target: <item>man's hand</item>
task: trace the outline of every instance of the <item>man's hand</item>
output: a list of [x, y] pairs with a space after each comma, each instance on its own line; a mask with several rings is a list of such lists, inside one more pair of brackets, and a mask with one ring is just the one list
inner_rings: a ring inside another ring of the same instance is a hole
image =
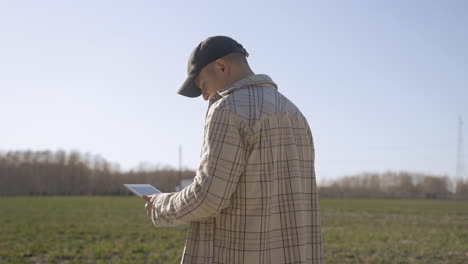
[[153, 203], [151, 202], [151, 198], [156, 195], [144, 195], [143, 194], [142, 199], [148, 202], [145, 205], [146, 210], [147, 214], [147, 215], [151, 217], [153, 208]]

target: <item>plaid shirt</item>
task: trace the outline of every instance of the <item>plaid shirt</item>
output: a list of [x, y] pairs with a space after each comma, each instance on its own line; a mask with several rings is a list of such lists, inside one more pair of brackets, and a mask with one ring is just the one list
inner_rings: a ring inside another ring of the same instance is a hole
[[253, 263], [257, 264], [292, 263], [324, 263], [318, 196], [315, 180], [313, 137], [306, 119], [296, 106], [279, 92], [276, 85], [268, 75], [259, 74], [247, 77], [210, 96], [206, 119], [200, 165], [192, 184], [178, 192], [155, 195], [152, 199], [154, 206], [152, 220], [155, 226], [176, 225], [186, 223], [190, 225], [181, 263]]

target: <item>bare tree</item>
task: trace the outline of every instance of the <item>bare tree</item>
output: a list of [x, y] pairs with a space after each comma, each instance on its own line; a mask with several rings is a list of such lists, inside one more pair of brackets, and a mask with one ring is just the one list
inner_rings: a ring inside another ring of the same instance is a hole
[[[150, 183], [165, 191], [174, 191], [179, 182], [178, 177], [178, 171], [170, 167], [163, 167], [146, 164], [144, 170], [133, 170], [126, 172], [121, 172], [119, 164], [109, 162], [99, 155], [83, 154], [77, 151], [66, 152], [61, 149], [55, 152], [47, 151], [36, 151], [26, 150], [24, 151], [16, 151], [0, 152], [0, 195], [81, 195], [85, 194], [92, 195], [131, 195], [122, 187], [122, 183]], [[195, 172], [191, 170], [182, 171], [182, 179], [191, 179], [195, 176]]]

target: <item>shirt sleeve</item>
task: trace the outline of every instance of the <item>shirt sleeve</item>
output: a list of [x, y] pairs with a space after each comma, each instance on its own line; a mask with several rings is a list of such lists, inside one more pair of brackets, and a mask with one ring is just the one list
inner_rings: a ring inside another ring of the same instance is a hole
[[241, 119], [234, 113], [228, 110], [218, 108], [206, 117], [203, 146], [200, 164], [193, 182], [179, 192], [159, 194], [152, 197], [153, 207], [152, 220], [155, 226], [175, 225], [197, 221], [209, 218], [215, 216], [223, 209], [229, 206], [231, 197], [236, 190], [240, 175], [245, 171], [246, 155], [247, 150], [244, 139]]

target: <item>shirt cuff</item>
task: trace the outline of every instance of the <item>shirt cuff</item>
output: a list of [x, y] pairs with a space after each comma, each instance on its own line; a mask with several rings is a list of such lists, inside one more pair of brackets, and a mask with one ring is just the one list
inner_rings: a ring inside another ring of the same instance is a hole
[[171, 220], [164, 217], [164, 206], [168, 206], [169, 204], [169, 200], [171, 196], [172, 193], [160, 193], [162, 194], [158, 194], [152, 195], [152, 196], [150, 200], [153, 205], [153, 208], [151, 217], [152, 221], [155, 226], [155, 227], [168, 226], [172, 226], [180, 224], [175, 220]]

